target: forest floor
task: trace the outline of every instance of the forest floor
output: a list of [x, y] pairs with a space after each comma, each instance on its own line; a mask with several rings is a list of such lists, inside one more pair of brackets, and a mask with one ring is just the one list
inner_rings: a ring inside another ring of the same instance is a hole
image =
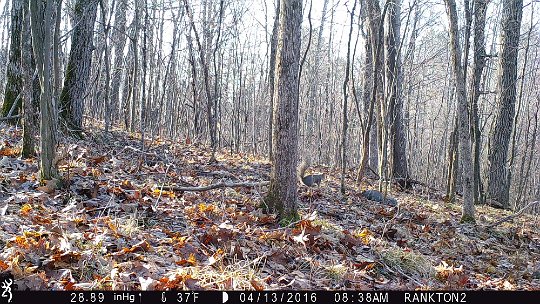
[[299, 187], [299, 210], [303, 220], [281, 228], [274, 217], [263, 213], [260, 208], [266, 187], [223, 188], [200, 192], [168, 191], [169, 186], [202, 186], [224, 181], [238, 182], [245, 181], [257, 182], [269, 180], [270, 164], [262, 157], [219, 151], [217, 163], [209, 163], [209, 150], [197, 145], [155, 139], [146, 143], [145, 153], [140, 150], [140, 140], [116, 129], [107, 135], [100, 131], [88, 132], [85, 140], [62, 139], [58, 161], [63, 182], [58, 190], [52, 183], [39, 185], [37, 159], [23, 160], [19, 158], [22, 129], [0, 124], [0, 271], [13, 273], [20, 290], [72, 290], [77, 289], [122, 290], [203, 289], [207, 290], [268, 289], [332, 290], [339, 289], [373, 290], [414, 289], [493, 289], [528, 290], [540, 288], [540, 221], [538, 216], [524, 215], [491, 228], [489, 224], [511, 213], [484, 206], [477, 207], [477, 225], [459, 224], [461, 206], [445, 203], [439, 194], [420, 188], [406, 192], [393, 191], [392, 195], [400, 202], [396, 208], [369, 201], [361, 196], [361, 191], [375, 187], [377, 181], [369, 180], [358, 189], [352, 179], [348, 179], [348, 197], [343, 201], [339, 191], [339, 173], [331, 168], [317, 167], [315, 171], [327, 173], [327, 179], [317, 188]]

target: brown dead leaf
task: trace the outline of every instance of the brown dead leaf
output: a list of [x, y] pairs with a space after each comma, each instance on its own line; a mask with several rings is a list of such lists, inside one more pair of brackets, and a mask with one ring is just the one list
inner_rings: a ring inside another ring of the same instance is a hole
[[125, 248], [123, 249], [124, 253], [133, 253], [141, 251], [150, 251], [151, 247], [151, 245], [145, 240], [142, 241], [134, 245], [130, 248]]
[[44, 217], [39, 215], [35, 215], [37, 216], [32, 217], [32, 221], [36, 224], [43, 225], [50, 225], [52, 222], [50, 218]]
[[189, 255], [188, 259], [184, 259], [174, 262], [178, 265], [183, 266], [195, 266], [197, 265], [197, 261], [194, 254], [193, 253]]
[[352, 264], [354, 268], [356, 268], [360, 270], [369, 270], [373, 268], [377, 264], [373, 261], [367, 261], [368, 260], [364, 261], [358, 262], [353, 262]]
[[58, 182], [58, 180], [54, 179], [50, 180], [45, 180], [45, 185], [38, 187], [37, 186], [37, 190], [50, 194], [53, 194], [57, 188]]
[[4, 147], [0, 149], [0, 156], [17, 157], [20, 153], [20, 149], [16, 148], [8, 147]]
[[260, 282], [254, 279], [251, 279], [250, 282], [251, 286], [257, 291], [260, 291], [264, 290], [264, 285]]
[[91, 159], [92, 164], [95, 165], [99, 164], [106, 161], [107, 159], [107, 155], [103, 155], [101, 156], [95, 157]]
[[9, 265], [4, 262], [5, 261], [0, 260], [0, 270], [4, 271], [5, 270], [9, 268]]
[[462, 273], [463, 273], [463, 266], [456, 267], [452, 265], [450, 265], [444, 261], [442, 261], [439, 265], [435, 267], [437, 280], [438, 279], [443, 282], [447, 281], [451, 275], [458, 275]]

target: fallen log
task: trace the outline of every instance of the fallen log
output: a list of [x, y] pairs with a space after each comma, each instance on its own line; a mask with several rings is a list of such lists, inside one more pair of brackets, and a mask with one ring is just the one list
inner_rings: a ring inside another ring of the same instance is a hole
[[195, 192], [206, 191], [214, 189], [223, 188], [248, 187], [252, 187], [265, 186], [270, 184], [270, 181], [264, 181], [262, 182], [240, 182], [236, 183], [230, 182], [220, 182], [215, 184], [211, 184], [206, 186], [164, 186], [160, 189], [168, 191], [184, 191]]
[[540, 201], [535, 201], [531, 202], [521, 209], [515, 213], [511, 215], [504, 217], [498, 220], [493, 223], [488, 225], [487, 228], [491, 228], [496, 226], [500, 224], [513, 219], [522, 215], [524, 211], [531, 207], [532, 206], [540, 203]]

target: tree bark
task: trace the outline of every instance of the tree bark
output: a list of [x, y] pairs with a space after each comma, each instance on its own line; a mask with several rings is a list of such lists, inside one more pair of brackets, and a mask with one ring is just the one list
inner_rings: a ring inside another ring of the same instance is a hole
[[391, 156], [391, 172], [390, 176], [398, 179], [402, 188], [407, 188], [411, 185], [407, 183], [408, 173], [406, 155], [406, 141], [403, 120], [403, 103], [401, 91], [401, 71], [400, 48], [400, 24], [401, 0], [394, 0], [389, 4], [388, 13], [386, 19], [387, 28], [386, 39], [386, 67], [385, 71], [386, 81], [385, 83], [387, 87], [386, 94], [388, 97], [388, 119], [390, 131], [389, 139]]
[[105, 68], [105, 73], [106, 77], [105, 82], [104, 108], [105, 124], [105, 132], [108, 132], [111, 122], [111, 116], [110, 89], [110, 81], [111, 77], [110, 68], [110, 57], [109, 34], [109, 29], [110, 27], [108, 17], [109, 12], [108, 5], [104, 0], [100, 0], [100, 5], [102, 18], [102, 27], [104, 34], [104, 54], [105, 58], [104, 62]]
[[75, 23], [72, 36], [71, 50], [65, 73], [64, 86], [60, 96], [60, 114], [63, 123], [62, 127], [68, 133], [76, 137], [82, 137], [82, 120], [84, 108], [84, 100], [87, 94], [86, 92], [88, 80], [90, 75], [92, 58], [94, 25], [96, 17], [98, 0], [78, 0], [74, 9], [75, 14], [74, 19]]
[[40, 159], [40, 174], [41, 180], [50, 180], [58, 176], [57, 164], [55, 162], [57, 140], [56, 139], [56, 132], [57, 122], [55, 112], [56, 109], [53, 98], [53, 88], [51, 76], [51, 68], [52, 58], [51, 54], [53, 30], [51, 26], [53, 10], [53, 0], [42, 1], [32, 0], [30, 3], [30, 17], [32, 37], [32, 45], [37, 68], [41, 91], [40, 96], [40, 133], [41, 139], [40, 146], [41, 150]]
[[271, 40], [271, 44], [269, 68], [269, 104], [270, 111], [269, 116], [269, 132], [268, 136], [269, 154], [269, 158], [272, 162], [273, 158], [273, 119], [273, 112], [274, 104], [273, 106], [275, 87], [275, 75], [276, 57], [276, 53], [278, 37], [278, 33], [280, 21], [279, 22], [280, 10], [280, 6], [281, 0], [277, 0], [275, 14], [274, 22]]
[[23, 78], [22, 96], [23, 102], [23, 141], [21, 155], [22, 158], [27, 158], [34, 157], [36, 154], [35, 143], [36, 139], [35, 137], [37, 129], [37, 120], [38, 108], [35, 103], [33, 96], [33, 75], [36, 67], [33, 61], [32, 48], [32, 36], [31, 34], [28, 1], [23, 1], [23, 14], [22, 37], [21, 45], [22, 53], [21, 63]]
[[[15, 116], [19, 114], [22, 98], [21, 93], [23, 90], [23, 69], [21, 65], [22, 52], [21, 48], [23, 27], [24, 16], [23, 15], [24, 0], [13, 0], [11, 10], [11, 38], [9, 54], [9, 61], [7, 66], [6, 77], [7, 81], [5, 86], [4, 97], [1, 114], [2, 117]], [[16, 124], [18, 120], [14, 119], [12, 120], [7, 120], [12, 124]]]
[[278, 213], [279, 218], [286, 221], [293, 221], [297, 219], [297, 183], [296, 172], [298, 148], [298, 115], [299, 89], [298, 85], [302, 13], [302, 0], [281, 0], [278, 46], [276, 58], [276, 80], [274, 102], [273, 141], [275, 145], [274, 150], [274, 161], [272, 167], [270, 188], [265, 200], [269, 211]]
[[[365, 112], [365, 116], [364, 120], [367, 124], [371, 98], [371, 93], [373, 85], [372, 71], [373, 69], [374, 56], [373, 47], [371, 43], [372, 40], [371, 35], [372, 35], [369, 26], [365, 26], [368, 12], [364, 5], [362, 5], [361, 12], [362, 23], [366, 29], [362, 31], [362, 35], [365, 41], [365, 53], [363, 79], [363, 92], [362, 96]], [[370, 127], [370, 131], [367, 135], [369, 144], [368, 145], [368, 165], [373, 169], [378, 167], [377, 140], [376, 130]]]
[[353, 28], [354, 20], [354, 13], [356, 6], [356, 2], [355, 0], [350, 16], [351, 16], [350, 27], [348, 38], [347, 49], [347, 59], [346, 64], [345, 75], [343, 85], [343, 107], [341, 143], [341, 167], [340, 190], [343, 196], [345, 193], [345, 176], [347, 164], [347, 146], [346, 144], [348, 124], [348, 119], [347, 115], [348, 111], [348, 87], [351, 65], [351, 44]]
[[[383, 84], [382, 75], [380, 71], [383, 65], [383, 38], [384, 34], [383, 27], [383, 21], [388, 8], [389, 0], [386, 3], [383, 11], [381, 15], [378, 2], [373, 2], [368, 0], [363, 3], [367, 6], [368, 22], [369, 30], [371, 41], [372, 58], [374, 58], [374, 63], [371, 71], [372, 79], [374, 79], [370, 94], [370, 101], [366, 126], [364, 133], [362, 147], [362, 153], [357, 178], [357, 183], [360, 183], [363, 179], [369, 156], [370, 150], [370, 140], [369, 136], [372, 129], [373, 119], [377, 106], [379, 114], [383, 96], [381, 88]], [[377, 127], [380, 131], [380, 115], [377, 115], [379, 121]], [[381, 138], [377, 131], [377, 138], [380, 144]], [[378, 163], [380, 171], [381, 169], [381, 158]]]
[[504, 0], [503, 3], [501, 26], [502, 27], [500, 39], [499, 61], [497, 87], [498, 92], [497, 97], [498, 105], [496, 111], [491, 134], [488, 156], [488, 167], [487, 198], [494, 204], [506, 209], [510, 208], [509, 199], [509, 192], [510, 184], [508, 179], [509, 169], [507, 166], [508, 149], [513, 128], [513, 120], [515, 112], [517, 73], [517, 62], [522, 14], [522, 0]]
[[[112, 72], [111, 89], [111, 93], [110, 100], [111, 108], [117, 106], [126, 105], [125, 102], [126, 96], [123, 96], [123, 101], [119, 103], [120, 94], [119, 92], [122, 75], [124, 56], [124, 52], [126, 41], [126, 17], [127, 5], [126, 0], [117, 0], [117, 5], [115, 13], [115, 17], [114, 26], [112, 32], [112, 38], [114, 50], [114, 64]], [[120, 107], [120, 113], [124, 112], [124, 107]]]
[[463, 190], [462, 222], [475, 222], [475, 215], [473, 191], [472, 162], [470, 143], [470, 139], [469, 114], [466, 96], [465, 78], [461, 58], [461, 50], [459, 42], [458, 20], [455, 0], [445, 0], [447, 14], [449, 19], [451, 61], [456, 85], [458, 125], [458, 150], [462, 165], [461, 177]]
[[480, 94], [480, 84], [486, 59], [485, 44], [485, 34], [484, 34], [486, 19], [487, 0], [474, 0], [474, 63], [472, 79], [469, 91], [469, 104], [471, 111], [471, 115], [470, 120], [473, 143], [472, 147], [473, 151], [473, 185], [475, 196], [475, 204], [483, 203], [483, 194], [482, 185], [480, 177], [480, 157], [481, 141], [480, 126], [478, 112], [478, 101]]

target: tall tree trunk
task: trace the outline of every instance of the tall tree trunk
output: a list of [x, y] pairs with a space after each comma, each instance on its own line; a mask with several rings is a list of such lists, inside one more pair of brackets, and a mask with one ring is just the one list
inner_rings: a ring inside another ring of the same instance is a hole
[[279, 19], [280, 15], [280, 6], [281, 0], [276, 0], [276, 7], [273, 28], [271, 40], [271, 44], [269, 68], [269, 107], [270, 111], [269, 116], [269, 135], [268, 133], [269, 158], [272, 162], [273, 158], [273, 112], [274, 107], [273, 102], [274, 102], [275, 82], [276, 51], [277, 47], [279, 25], [280, 23]]
[[75, 14], [74, 19], [75, 23], [72, 36], [71, 50], [65, 73], [64, 86], [60, 96], [60, 113], [62, 120], [64, 130], [73, 136], [82, 137], [82, 122], [84, 107], [84, 100], [87, 94], [86, 90], [91, 69], [92, 54], [93, 48], [93, 39], [94, 25], [96, 17], [98, 0], [78, 0], [74, 9]]
[[463, 190], [462, 222], [474, 222], [475, 218], [472, 166], [472, 160], [470, 142], [469, 112], [466, 97], [466, 87], [464, 73], [461, 58], [461, 50], [459, 40], [458, 21], [455, 0], [445, 0], [447, 14], [449, 19], [451, 60], [456, 85], [458, 125], [458, 149], [462, 167], [461, 177]]
[[475, 194], [475, 204], [483, 203], [483, 194], [482, 185], [480, 177], [480, 160], [481, 138], [478, 111], [478, 101], [480, 94], [480, 84], [485, 63], [486, 54], [485, 49], [485, 34], [484, 34], [486, 19], [487, 0], [474, 0], [474, 63], [472, 79], [469, 91], [469, 104], [471, 111], [470, 121], [471, 127], [471, 132], [473, 139], [473, 186]]
[[[314, 58], [309, 75], [307, 75], [309, 79], [307, 105], [308, 103], [307, 116], [307, 133], [304, 139], [309, 146], [310, 157], [316, 155], [317, 151], [316, 149], [320, 144], [317, 134], [317, 120], [320, 120], [322, 116], [318, 113], [317, 109], [319, 109], [321, 101], [320, 102], [320, 97], [317, 91], [321, 83], [320, 79], [321, 51], [323, 40], [323, 32], [327, 15], [327, 9], [329, 0], [322, 0], [324, 1], [321, 13], [321, 18], [318, 33], [317, 42], [313, 51], [314, 55]], [[311, 26], [310, 28], [310, 36], [311, 34]]]
[[142, 0], [143, 7], [144, 11], [144, 22], [143, 31], [142, 52], [141, 51], [142, 58], [142, 67], [141, 88], [142, 86], [141, 100], [139, 106], [139, 121], [141, 137], [141, 150], [144, 151], [145, 143], [146, 121], [145, 121], [147, 113], [146, 114], [148, 95], [146, 86], [147, 76], [147, 71], [148, 65], [147, 61], [148, 52], [147, 50], [149, 25], [148, 20], [148, 5], [147, 0]]
[[488, 156], [488, 168], [487, 197], [493, 204], [506, 209], [510, 208], [509, 199], [509, 187], [507, 161], [508, 149], [513, 128], [513, 120], [515, 113], [516, 90], [517, 78], [517, 62], [522, 14], [522, 0], [504, 0], [503, 3], [499, 57], [498, 78], [497, 88], [498, 92], [497, 96], [498, 106], [496, 110], [494, 121], [490, 138], [490, 142]]
[[22, 53], [21, 63], [23, 78], [22, 96], [23, 102], [23, 141], [21, 155], [22, 158], [28, 158], [36, 156], [35, 142], [36, 140], [35, 136], [38, 129], [37, 120], [38, 108], [33, 97], [33, 75], [36, 67], [33, 59], [32, 48], [32, 38], [30, 26], [29, 8], [29, 4], [27, 1], [23, 1], [23, 20], [21, 45]]
[[[362, 31], [362, 35], [365, 41], [365, 53], [363, 79], [363, 91], [362, 98], [366, 114], [364, 120], [366, 123], [369, 119], [368, 114], [370, 106], [371, 97], [371, 93], [373, 85], [373, 80], [372, 75], [374, 56], [373, 47], [371, 43], [372, 42], [371, 33], [369, 26], [366, 26], [368, 12], [364, 5], [361, 6], [361, 13], [362, 23], [365, 29]], [[373, 169], [378, 167], [377, 140], [376, 130], [370, 127], [370, 132], [366, 135], [369, 137], [368, 152], [368, 166]]]
[[[22, 55], [21, 48], [24, 17], [23, 10], [25, 0], [13, 0], [11, 10], [11, 38], [9, 54], [9, 61], [7, 66], [6, 79], [7, 79], [5, 87], [1, 116], [5, 117], [18, 115], [22, 104], [22, 98], [21, 93], [23, 90], [23, 70], [21, 66], [21, 61]], [[9, 120], [9, 122], [14, 124], [18, 120]]]
[[388, 13], [386, 19], [387, 28], [386, 37], [386, 67], [385, 71], [386, 81], [386, 94], [388, 97], [388, 118], [390, 133], [389, 139], [391, 156], [391, 172], [390, 177], [396, 177], [402, 188], [407, 188], [411, 185], [407, 182], [408, 174], [406, 155], [406, 141], [403, 123], [403, 103], [401, 91], [401, 71], [400, 48], [400, 22], [401, 0], [394, 0], [389, 4]]
[[274, 108], [274, 126], [273, 141], [275, 145], [274, 150], [274, 159], [271, 172], [271, 181], [268, 194], [265, 199], [269, 211], [278, 213], [281, 220], [288, 221], [293, 221], [297, 219], [297, 181], [296, 174], [298, 147], [298, 115], [299, 89], [298, 85], [302, 13], [302, 0], [281, 0], [279, 38], [276, 60], [276, 78]]
[[119, 101], [119, 92], [122, 76], [122, 72], [124, 65], [124, 50], [126, 42], [126, 22], [127, 0], [118, 0], [115, 15], [114, 26], [112, 32], [112, 40], [114, 44], [114, 64], [112, 73], [111, 88], [111, 94], [110, 101], [111, 107], [120, 107], [120, 114], [127, 106], [126, 102], [127, 96], [124, 95], [120, 104]]
[[[369, 29], [368, 35], [371, 39], [372, 58], [374, 58], [374, 63], [371, 72], [373, 83], [370, 94], [370, 101], [366, 126], [364, 133], [362, 147], [362, 153], [356, 182], [360, 183], [364, 176], [370, 152], [370, 135], [376, 108], [378, 108], [377, 129], [378, 127], [377, 138], [380, 146], [381, 138], [379, 133], [380, 129], [380, 113], [383, 96], [382, 92], [383, 80], [380, 72], [383, 65], [383, 40], [384, 34], [383, 21], [390, 3], [387, 0], [381, 15], [380, 8], [377, 2], [367, 0], [363, 2], [367, 9], [367, 17]], [[382, 170], [381, 154], [378, 159], [379, 171]], [[382, 181], [382, 174], [380, 178]]]
[[41, 141], [40, 146], [41, 150], [40, 159], [40, 176], [42, 180], [50, 180], [58, 176], [57, 164], [55, 163], [56, 147], [57, 143], [56, 136], [57, 122], [55, 113], [56, 109], [53, 98], [53, 88], [51, 76], [51, 72], [52, 54], [51, 54], [53, 30], [51, 25], [53, 12], [53, 0], [44, 1], [30, 1], [30, 17], [32, 36], [32, 45], [37, 68], [41, 91], [40, 96], [40, 133]]
[[60, 36], [61, 28], [60, 28], [62, 16], [61, 12], [62, 6], [62, 0], [56, 0], [55, 24], [53, 41], [53, 62], [54, 84], [54, 95], [53, 97], [56, 104], [58, 101], [60, 96], [61, 84], [62, 77], [61, 76], [61, 66], [60, 51], [61, 45]]
[[106, 77], [105, 82], [104, 109], [105, 123], [105, 132], [108, 132], [111, 123], [111, 119], [112, 113], [111, 114], [110, 91], [110, 81], [111, 77], [110, 68], [110, 57], [109, 34], [109, 30], [110, 26], [108, 16], [109, 12], [108, 5], [104, 0], [100, 0], [100, 5], [102, 18], [102, 27], [104, 34], [104, 52], [105, 60], [104, 58], [105, 72]]
[[447, 157], [448, 171], [447, 180], [447, 184], [446, 203], [455, 203], [456, 186], [457, 179], [459, 175], [459, 168], [458, 163], [459, 159], [458, 146], [458, 120], [456, 115], [454, 120], [453, 129], [450, 134], [450, 140]]
[[348, 119], [347, 115], [348, 105], [348, 92], [347, 92], [351, 67], [351, 43], [354, 21], [354, 13], [356, 6], [356, 2], [355, 0], [350, 16], [351, 20], [347, 46], [347, 59], [346, 64], [345, 75], [343, 85], [343, 107], [341, 143], [341, 171], [340, 188], [342, 195], [345, 195], [345, 176], [347, 164], [347, 148], [346, 141], [347, 137]]
[[[184, 3], [186, 11], [190, 20], [191, 30], [193, 30], [195, 37], [195, 41], [198, 47], [199, 58], [202, 67], [207, 110], [207, 119], [210, 138], [210, 142], [212, 150], [212, 153], [210, 161], [216, 161], [215, 155], [217, 147], [217, 133], [216, 106], [214, 99], [217, 96], [212, 96], [212, 93], [210, 89], [210, 80], [208, 60], [208, 54], [205, 54], [207, 49], [206, 45], [207, 39], [205, 39], [205, 44], [204, 49], [195, 24], [193, 15], [188, 4], [187, 0], [184, 0]], [[204, 38], [208, 38], [206, 35]]]

